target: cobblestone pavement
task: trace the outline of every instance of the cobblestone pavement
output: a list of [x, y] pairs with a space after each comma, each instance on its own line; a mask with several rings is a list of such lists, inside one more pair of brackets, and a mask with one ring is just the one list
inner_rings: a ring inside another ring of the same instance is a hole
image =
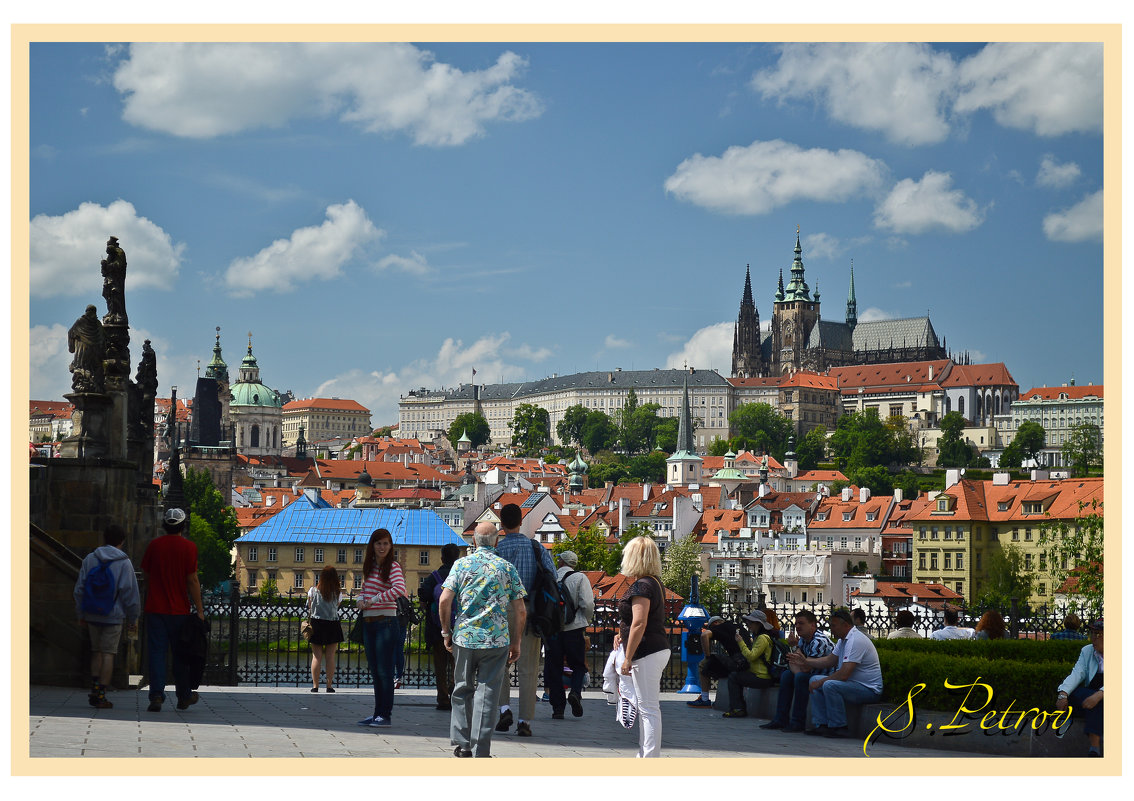
[[[361, 728], [354, 722], [371, 714], [373, 693], [367, 688], [344, 688], [333, 694], [292, 687], [203, 687], [199, 703], [181, 712], [168, 700], [159, 713], [148, 713], [146, 691], [120, 690], [109, 694], [113, 709], [96, 710], [87, 705], [86, 690], [36, 686], [29, 691], [30, 757], [257, 757], [452, 757], [448, 713], [436, 710], [431, 689], [398, 689], [390, 729]], [[862, 740], [837, 740], [761, 730], [754, 719], [728, 720], [715, 710], [686, 708], [687, 695], [662, 693], [663, 758], [732, 757], [863, 757]], [[518, 738], [514, 730], [493, 736], [492, 751], [495, 757], [634, 757], [639, 732], [620, 727], [600, 691], [584, 693], [584, 717], [552, 721], [549, 704], [538, 704], [531, 738]], [[972, 758], [986, 755], [873, 743], [868, 749], [872, 758]]]

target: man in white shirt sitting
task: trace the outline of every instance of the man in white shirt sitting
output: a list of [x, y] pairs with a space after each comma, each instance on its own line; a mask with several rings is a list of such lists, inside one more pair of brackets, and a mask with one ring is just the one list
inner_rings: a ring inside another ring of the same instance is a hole
[[936, 640], [959, 639], [974, 639], [975, 635], [975, 630], [971, 628], [959, 627], [958, 624], [960, 619], [959, 612], [957, 609], [946, 606], [944, 610], [944, 627], [931, 633], [930, 638]]
[[807, 734], [838, 738], [849, 736], [846, 713], [846, 703], [875, 703], [881, 700], [883, 686], [882, 675], [876, 649], [869, 637], [855, 627], [850, 611], [843, 606], [831, 612], [830, 625], [831, 633], [839, 639], [832, 653], [824, 656], [806, 658], [803, 662], [808, 669], [821, 671], [833, 667], [837, 668], [832, 674], [814, 676], [809, 683], [811, 710], [815, 728], [807, 730]]

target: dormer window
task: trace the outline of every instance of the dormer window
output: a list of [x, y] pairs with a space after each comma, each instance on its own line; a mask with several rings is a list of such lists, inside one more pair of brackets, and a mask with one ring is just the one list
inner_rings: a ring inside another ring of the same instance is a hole
[[844, 522], [848, 522], [852, 520], [853, 514], [852, 512], [843, 512], [842, 518]]
[[868, 512], [866, 515], [866, 520], [869, 522], [874, 522], [877, 518], [877, 512]]
[[1043, 514], [1043, 505], [1041, 501], [1037, 501], [1027, 502], [1027, 501], [1022, 504], [1022, 512], [1024, 515], [1039, 514]]
[[998, 512], [1004, 512], [1008, 511], [1009, 502], [1005, 501], [1000, 501], [997, 505]]
[[819, 512], [816, 516], [816, 520], [821, 521], [825, 521], [827, 518], [827, 512]]

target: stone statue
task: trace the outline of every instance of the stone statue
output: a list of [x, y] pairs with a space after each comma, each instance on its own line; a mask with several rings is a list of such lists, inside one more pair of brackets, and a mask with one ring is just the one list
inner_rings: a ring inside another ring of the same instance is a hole
[[766, 471], [768, 470], [769, 466], [768, 456], [766, 452], [762, 455], [761, 464], [761, 470]]
[[127, 317], [125, 307], [125, 284], [127, 264], [124, 252], [118, 245], [117, 237], [110, 237], [107, 243], [106, 250], [108, 258], [101, 261], [101, 270], [104, 281], [102, 293], [107, 305], [107, 314], [104, 321], [127, 322]]
[[158, 384], [155, 352], [151, 346], [151, 341], [147, 339], [143, 343], [142, 355], [136, 375], [135, 381], [142, 390], [143, 394], [152, 398], [156, 396]]
[[103, 327], [97, 316], [97, 311], [95, 305], [88, 305], [84, 313], [68, 331], [68, 350], [75, 355], [69, 367], [72, 377], [72, 388], [74, 392], [101, 393], [105, 391], [103, 360], [105, 352], [105, 345]]

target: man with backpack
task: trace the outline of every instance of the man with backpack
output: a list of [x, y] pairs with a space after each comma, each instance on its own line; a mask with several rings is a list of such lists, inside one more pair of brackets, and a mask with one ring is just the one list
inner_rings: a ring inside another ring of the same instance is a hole
[[[518, 504], [504, 504], [500, 512], [500, 526], [504, 533], [497, 545], [497, 554], [514, 565], [520, 577], [529, 604], [527, 625], [522, 638], [520, 655], [517, 661], [519, 703], [516, 735], [526, 737], [532, 736], [530, 722], [534, 716], [541, 645], [541, 626], [536, 625], [537, 620], [542, 623], [543, 633], [549, 636], [560, 629], [563, 623], [547, 625], [538, 614], [540, 602], [532, 597], [539, 575], [555, 574], [555, 569], [547, 549], [519, 531], [524, 516]], [[501, 675], [498, 696], [500, 715], [495, 731], [506, 732], [512, 724], [513, 716], [510, 706], [510, 669], [505, 669]], [[552, 587], [540, 588], [554, 592]]]
[[[748, 671], [748, 662], [742, 655], [736, 638], [739, 633], [747, 646], [751, 644], [747, 631], [719, 616], [713, 615], [703, 624], [700, 634], [700, 642], [704, 656], [698, 667], [701, 692], [700, 696], [687, 702], [687, 706], [694, 708], [710, 708], [714, 705], [710, 699], [711, 681], [727, 679], [728, 675], [737, 670]], [[725, 651], [724, 655], [712, 652], [712, 642], [717, 642]]]
[[[453, 675], [454, 661], [452, 653], [444, 646], [442, 633], [443, 627], [439, 612], [440, 597], [443, 591], [443, 584], [450, 572], [454, 563], [460, 556], [460, 548], [451, 542], [441, 547], [442, 566], [425, 578], [418, 590], [422, 608], [428, 610], [425, 619], [425, 639], [432, 652], [437, 694], [436, 710], [451, 711], [451, 696], [453, 688]], [[458, 605], [454, 602], [447, 628], [451, 631], [456, 615]]]
[[137, 619], [141, 610], [139, 590], [133, 566], [128, 556], [121, 548], [127, 534], [119, 525], [109, 524], [103, 532], [103, 544], [84, 558], [74, 590], [79, 625], [87, 629], [90, 637], [92, 689], [88, 697], [91, 706], [101, 709], [113, 708], [113, 704], [106, 698], [106, 690], [112, 677], [114, 658], [118, 650], [123, 627], [130, 631], [137, 631]]
[[[585, 630], [593, 618], [595, 607], [593, 589], [585, 574], [577, 570], [578, 557], [572, 550], [559, 554], [557, 576], [564, 607], [564, 622], [561, 632], [545, 640], [544, 679], [552, 709], [552, 719], [564, 719], [565, 704], [570, 704], [573, 716], [580, 717], [583, 713], [581, 695], [586, 667]], [[563, 677], [565, 660], [571, 671], [571, 689], [565, 700]]]
[[172, 651], [172, 667], [179, 711], [199, 701], [198, 694], [191, 689], [190, 660], [181, 633], [192, 614], [189, 603], [191, 599], [196, 608], [196, 615], [203, 622], [205, 618], [197, 566], [197, 546], [183, 534], [189, 518], [185, 511], [175, 507], [166, 510], [163, 516], [163, 534], [150, 541], [140, 565], [147, 576], [147, 591], [145, 603], [147, 638], [149, 657], [149, 704], [146, 711], [159, 712], [165, 699], [167, 651]]

